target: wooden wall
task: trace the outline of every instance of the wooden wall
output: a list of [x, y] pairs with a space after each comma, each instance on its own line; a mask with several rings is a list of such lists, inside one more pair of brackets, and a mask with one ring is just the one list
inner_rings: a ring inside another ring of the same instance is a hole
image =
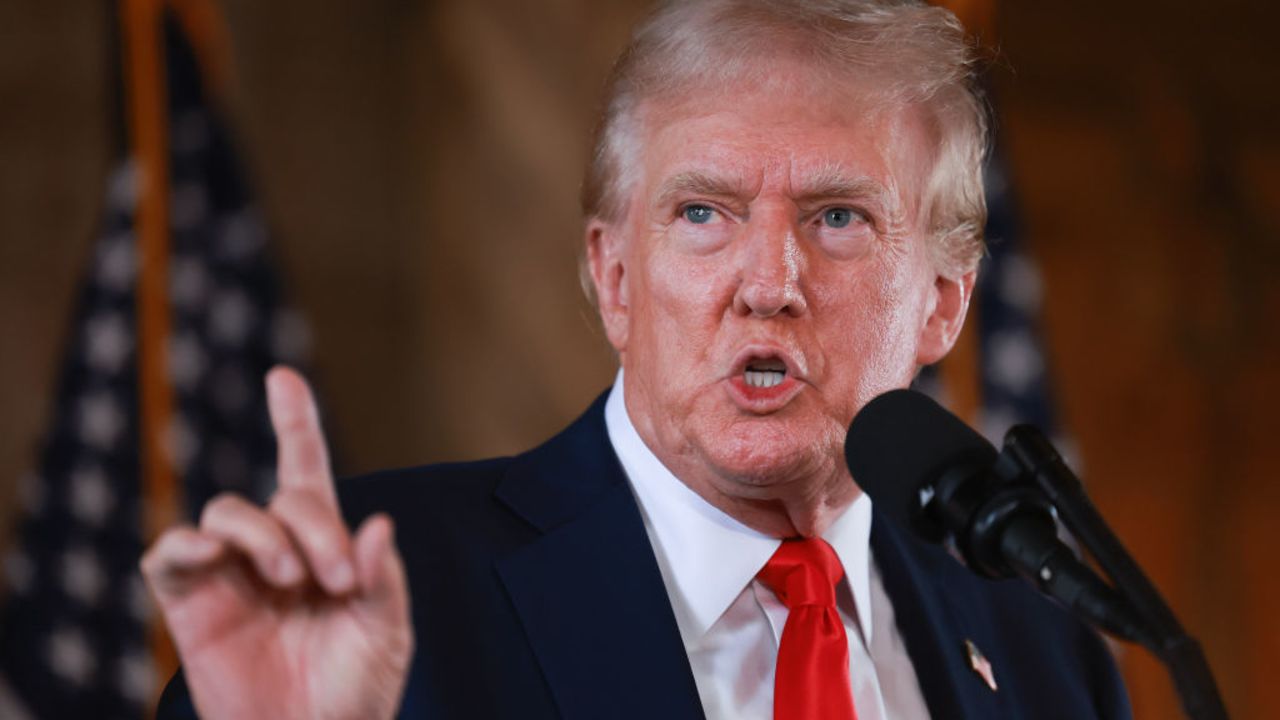
[[[1270, 514], [1280, 503], [1276, 410], [1280, 395], [1280, 241], [1279, 57], [1272, 37], [1280, 14], [1267, 3], [1114, 3], [1086, 0], [1069, 5], [1000, 2], [993, 39], [1001, 50], [994, 72], [1001, 129], [1025, 212], [1029, 246], [1044, 272], [1046, 330], [1065, 418], [1079, 442], [1085, 475], [1098, 503], [1189, 627], [1201, 636], [1236, 718], [1271, 718], [1280, 706], [1280, 690], [1268, 675], [1280, 655]], [[294, 298], [312, 321], [315, 370], [346, 471], [518, 451], [563, 425], [609, 381], [612, 361], [577, 287], [575, 263], [579, 233], [575, 199], [594, 102], [607, 65], [646, 2], [473, 0], [329, 2], [227, 0], [237, 60], [236, 119]], [[102, 3], [0, 0], [0, 502], [7, 511], [49, 413], [49, 398], [73, 289], [94, 224], [114, 135], [107, 12]], [[1123, 657], [1138, 718], [1176, 718], [1173, 694], [1159, 667], [1134, 650]], [[0, 512], [0, 537], [13, 516]]]
[[[1280, 624], [1273, 609], [1280, 595], [1269, 515], [1280, 503], [1276, 412], [1280, 401], [1280, 224], [1280, 135], [1280, 96], [1275, 89], [1280, 60], [1273, 34], [1280, 12], [1267, 3], [1113, 3], [1088, 0], [1065, 9], [1001, 3], [999, 35], [1011, 71], [998, 72], [1004, 134], [1028, 221], [1029, 239], [1047, 280], [1045, 316], [1067, 420], [1079, 440], [1086, 478], [1098, 503], [1164, 592], [1186, 625], [1200, 636], [1236, 717], [1273, 717], [1280, 709], [1280, 687], [1268, 677], [1280, 654]], [[1178, 718], [1168, 682], [1159, 668], [1141, 653], [1129, 652], [1125, 661], [1138, 718]]]

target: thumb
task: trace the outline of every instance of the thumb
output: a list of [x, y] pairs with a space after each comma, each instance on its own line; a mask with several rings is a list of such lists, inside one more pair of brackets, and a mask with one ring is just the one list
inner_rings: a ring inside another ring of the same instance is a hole
[[409, 601], [405, 571], [402, 560], [394, 542], [394, 524], [388, 515], [380, 513], [367, 518], [359, 527], [353, 543], [360, 588], [356, 602], [374, 621], [383, 625], [393, 633], [410, 635]]

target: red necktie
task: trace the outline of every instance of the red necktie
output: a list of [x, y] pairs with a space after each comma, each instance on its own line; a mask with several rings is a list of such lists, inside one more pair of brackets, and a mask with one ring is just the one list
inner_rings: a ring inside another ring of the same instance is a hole
[[848, 643], [844, 627], [836, 609], [835, 586], [845, 573], [832, 547], [822, 539], [785, 540], [757, 577], [790, 609], [781, 637], [777, 663], [774, 698], [774, 720], [856, 720], [851, 685]]

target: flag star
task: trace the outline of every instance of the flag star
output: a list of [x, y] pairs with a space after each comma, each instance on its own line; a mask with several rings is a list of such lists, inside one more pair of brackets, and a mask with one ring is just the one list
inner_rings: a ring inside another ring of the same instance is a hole
[[171, 299], [176, 307], [187, 312], [195, 312], [203, 308], [207, 298], [210, 283], [204, 263], [197, 257], [185, 255], [175, 257], [171, 264], [170, 279], [170, 287]]
[[1014, 394], [1021, 394], [1040, 378], [1043, 371], [1043, 360], [1038, 349], [1032, 341], [1031, 337], [1026, 331], [1007, 331], [993, 334], [989, 341], [989, 360], [993, 382], [1007, 389]]
[[77, 685], [84, 685], [88, 683], [97, 669], [97, 661], [82, 633], [78, 630], [64, 627], [57, 630], [49, 637], [46, 649], [48, 663], [56, 673], [65, 679]]
[[999, 275], [1000, 295], [1012, 306], [1028, 316], [1034, 315], [1039, 310], [1043, 289], [1040, 275], [1035, 265], [1027, 258], [1018, 254], [1012, 254], [1005, 258]]
[[30, 557], [20, 549], [13, 549], [5, 556], [5, 575], [9, 591], [16, 595], [22, 595], [30, 591], [35, 575], [35, 567]]
[[124, 696], [138, 703], [144, 703], [152, 700], [152, 694], [155, 688], [157, 677], [156, 669], [150, 658], [144, 653], [136, 651], [131, 651], [120, 657], [117, 669], [117, 680], [120, 690]]
[[215, 297], [212, 303], [210, 313], [210, 331], [216, 341], [232, 346], [240, 346], [245, 342], [255, 319], [253, 306], [243, 292], [238, 290], [222, 290]]
[[170, 221], [171, 225], [175, 230], [182, 231], [190, 230], [202, 224], [208, 215], [208, 207], [209, 203], [207, 191], [203, 184], [194, 182], [178, 185], [171, 191]]
[[118, 293], [123, 293], [128, 291], [134, 279], [137, 267], [134, 237], [129, 231], [121, 231], [103, 239], [97, 251], [96, 265], [96, 274], [99, 285], [107, 290]]
[[132, 335], [124, 318], [117, 312], [107, 312], [96, 315], [88, 320], [85, 326], [87, 361], [93, 369], [106, 374], [114, 374], [119, 372], [132, 350]]
[[258, 214], [251, 209], [246, 208], [234, 213], [223, 222], [218, 238], [217, 248], [219, 257], [236, 262], [242, 262], [250, 259], [257, 254], [265, 244], [266, 235]]
[[79, 404], [78, 427], [81, 440], [90, 446], [105, 450], [112, 449], [125, 427], [125, 418], [116, 400], [109, 392], [100, 391], [82, 399]]
[[171, 339], [169, 347], [169, 372], [175, 386], [179, 391], [187, 393], [194, 391], [205, 372], [207, 363], [205, 354], [198, 339], [190, 332], [183, 332]]
[[69, 506], [74, 516], [87, 524], [100, 527], [115, 507], [116, 501], [113, 491], [100, 467], [95, 465], [76, 468], [70, 478]]
[[108, 179], [108, 188], [107, 197], [110, 208], [120, 214], [132, 214], [137, 198], [140, 170], [138, 164], [131, 158], [117, 166]]
[[83, 546], [72, 549], [63, 555], [61, 566], [61, 580], [63, 588], [67, 595], [90, 607], [95, 606], [98, 602], [106, 585], [107, 579], [96, 554], [88, 548]]

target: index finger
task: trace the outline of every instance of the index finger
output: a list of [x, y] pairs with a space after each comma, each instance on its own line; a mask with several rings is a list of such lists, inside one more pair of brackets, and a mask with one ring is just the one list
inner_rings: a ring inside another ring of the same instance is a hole
[[278, 446], [277, 473], [279, 486], [301, 488], [317, 493], [336, 508], [337, 503], [326, 443], [320, 425], [318, 412], [308, 384], [294, 369], [278, 365], [267, 373], [266, 382], [269, 412]]

